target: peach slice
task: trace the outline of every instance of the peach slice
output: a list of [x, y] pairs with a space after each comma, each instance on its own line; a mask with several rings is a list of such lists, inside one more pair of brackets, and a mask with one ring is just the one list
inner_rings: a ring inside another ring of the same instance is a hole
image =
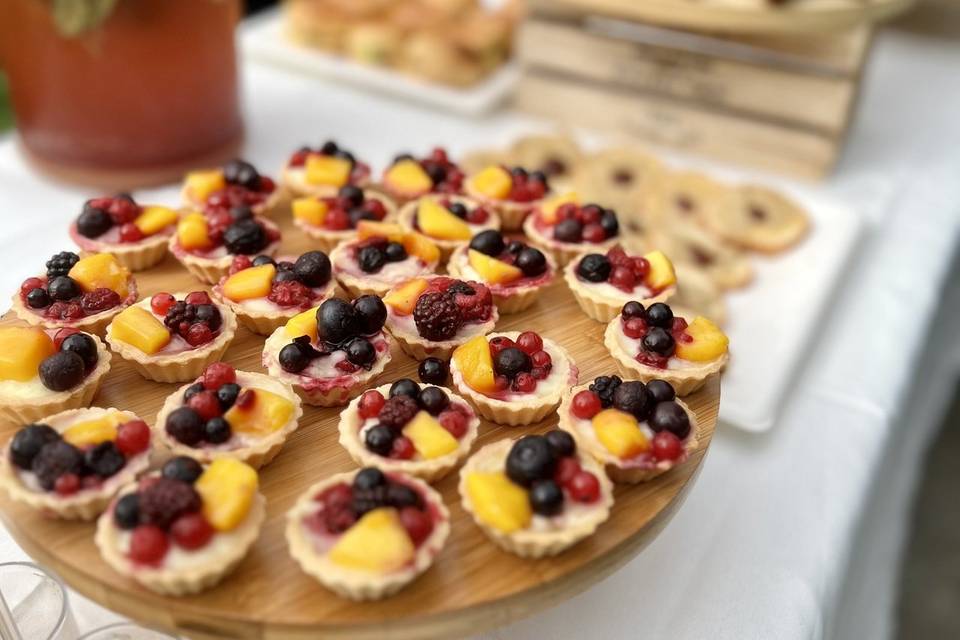
[[236, 302], [265, 297], [270, 293], [273, 278], [276, 273], [276, 267], [272, 264], [266, 264], [241, 270], [228, 277], [223, 286], [223, 292], [226, 297]]
[[110, 327], [110, 335], [114, 339], [132, 346], [149, 355], [155, 354], [164, 348], [171, 340], [171, 335], [166, 326], [147, 310], [138, 306], [130, 306], [115, 317]]
[[415, 278], [391, 290], [383, 299], [385, 304], [389, 306], [397, 313], [403, 315], [408, 315], [412, 313], [421, 294], [425, 291], [428, 286], [428, 280], [420, 278]]
[[210, 170], [201, 170], [189, 172], [186, 178], [186, 190], [192, 199], [204, 203], [211, 194], [226, 187], [226, 182], [223, 173], [220, 169], [212, 169]]
[[439, 457], [455, 451], [458, 447], [458, 440], [440, 424], [435, 418], [425, 411], [420, 410], [415, 416], [403, 429], [403, 435], [411, 440], [416, 451], [425, 459], [430, 459]]
[[592, 425], [599, 441], [611, 454], [623, 459], [628, 459], [648, 450], [650, 446], [649, 440], [640, 429], [636, 418], [632, 415], [619, 410], [610, 408], [600, 412], [592, 418]]
[[665, 254], [659, 250], [655, 250], [642, 256], [647, 259], [650, 265], [650, 269], [646, 279], [647, 284], [654, 289], [661, 290], [673, 285], [677, 282], [673, 264]]
[[306, 180], [309, 184], [342, 187], [348, 183], [353, 167], [351, 162], [342, 158], [317, 154], [312, 154], [307, 157], [305, 166]]
[[385, 238], [389, 241], [402, 243], [405, 235], [404, 229], [397, 224], [372, 221], [362, 220], [357, 225], [357, 236], [359, 240], [365, 240], [374, 237], [381, 237]]
[[250, 510], [258, 488], [258, 474], [251, 466], [232, 458], [218, 458], [211, 463], [195, 482], [195, 489], [202, 498], [204, 515], [213, 528], [219, 531], [229, 531], [235, 529], [246, 517]]
[[93, 446], [109, 441], [115, 440], [117, 436], [117, 427], [120, 421], [120, 412], [112, 411], [98, 418], [75, 424], [67, 429], [63, 434], [63, 440], [77, 447]]
[[466, 477], [466, 490], [478, 519], [482, 522], [504, 533], [508, 533], [527, 527], [532, 519], [532, 512], [526, 490], [514, 483], [502, 472], [473, 472]]
[[683, 339], [677, 340], [675, 353], [676, 357], [686, 360], [698, 362], [704, 362], [714, 360], [724, 355], [728, 351], [729, 339], [718, 326], [703, 316], [696, 316], [684, 331], [694, 340], [686, 343]]
[[52, 340], [41, 328], [12, 327], [0, 328], [0, 380], [8, 380], [20, 382], [26, 382], [38, 376], [38, 369], [41, 362], [46, 358], [55, 353], [55, 348]]
[[311, 342], [315, 342], [318, 336], [317, 329], [316, 315], [318, 307], [314, 307], [296, 315], [286, 322], [284, 332], [291, 339], [306, 335], [310, 337]]
[[428, 263], [437, 262], [440, 258], [440, 251], [436, 244], [424, 235], [416, 232], [407, 232], [402, 239], [402, 243], [406, 252], [410, 255], [420, 258], [423, 262]]
[[489, 345], [485, 336], [480, 335], [473, 338], [457, 348], [452, 354], [452, 358], [463, 376], [465, 383], [473, 389], [482, 393], [494, 392], [496, 388], [493, 363]]
[[323, 226], [329, 207], [326, 202], [311, 197], [294, 199], [292, 205], [292, 214], [294, 219], [302, 221], [313, 226]]
[[480, 275], [486, 282], [497, 284], [505, 284], [516, 281], [523, 277], [523, 272], [519, 268], [487, 255], [473, 249], [468, 249], [468, 259], [470, 264]]
[[472, 234], [469, 225], [435, 200], [431, 198], [425, 198], [420, 201], [417, 211], [417, 218], [420, 229], [429, 236], [445, 240], [470, 240]]
[[381, 507], [368, 512], [342, 535], [329, 552], [329, 560], [335, 564], [352, 569], [382, 574], [396, 570], [408, 564], [415, 556], [415, 548], [395, 509], [387, 507]]
[[187, 250], [206, 249], [214, 246], [210, 238], [208, 225], [206, 220], [202, 213], [196, 212], [188, 214], [180, 219], [177, 228], [177, 235], [180, 246]]
[[148, 236], [153, 235], [172, 225], [177, 222], [179, 215], [176, 210], [167, 207], [156, 205], [152, 205], [143, 208], [142, 212], [133, 220], [134, 224], [144, 235]]
[[500, 200], [507, 198], [512, 188], [512, 177], [508, 171], [502, 167], [498, 166], [489, 166], [470, 178], [471, 187], [479, 193], [490, 198]]
[[88, 292], [101, 288], [108, 288], [119, 294], [122, 299], [128, 295], [128, 281], [131, 273], [112, 254], [102, 253], [88, 256], [79, 260], [71, 269], [69, 274], [80, 286], [83, 291]]
[[241, 392], [241, 396], [247, 393], [253, 394], [253, 399], [242, 403], [238, 400], [223, 416], [235, 432], [249, 434], [260, 437], [268, 435], [278, 430], [287, 424], [294, 412], [294, 405], [285, 397], [263, 389], [251, 388]]
[[396, 163], [387, 170], [384, 180], [399, 191], [407, 193], [422, 193], [429, 192], [433, 187], [433, 181], [419, 163], [411, 159], [405, 159]]

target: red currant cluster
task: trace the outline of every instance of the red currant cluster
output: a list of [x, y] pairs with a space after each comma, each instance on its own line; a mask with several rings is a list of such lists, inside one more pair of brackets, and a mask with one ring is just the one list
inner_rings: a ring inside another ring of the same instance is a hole
[[190, 292], [183, 301], [177, 301], [173, 295], [163, 292], [155, 294], [151, 299], [150, 306], [154, 314], [163, 317], [164, 324], [170, 331], [178, 334], [192, 346], [198, 346], [213, 340], [222, 325], [222, 318], [219, 309], [215, 306], [207, 293], [203, 291]]
[[515, 167], [510, 170], [512, 178], [512, 186], [507, 199], [518, 202], [531, 202], [542, 199], [549, 190], [548, 180], [545, 174], [540, 171], [528, 172], [524, 169], [520, 167]]
[[510, 390], [520, 393], [531, 393], [536, 387], [537, 381], [545, 379], [552, 369], [552, 359], [549, 353], [543, 349], [543, 340], [537, 333], [528, 331], [520, 334], [515, 341], [503, 336], [497, 336], [489, 340], [489, 346], [496, 376], [495, 381], [497, 392]]
[[555, 240], [567, 243], [578, 243], [582, 242], [599, 243], [619, 235], [619, 223], [615, 212], [611, 209], [605, 209], [595, 204], [588, 204], [581, 206], [575, 203], [564, 203], [557, 208], [556, 215], [556, 221], [553, 227], [553, 235]]

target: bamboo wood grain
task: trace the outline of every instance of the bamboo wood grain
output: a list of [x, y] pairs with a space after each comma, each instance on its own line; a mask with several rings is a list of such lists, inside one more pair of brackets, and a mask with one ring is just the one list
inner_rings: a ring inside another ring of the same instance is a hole
[[[618, 488], [611, 517], [595, 535], [557, 558], [529, 561], [499, 551], [462, 511], [456, 492], [456, 472], [438, 484], [452, 515], [452, 536], [434, 565], [425, 575], [392, 598], [376, 603], [358, 604], [339, 598], [302, 573], [288, 554], [283, 534], [284, 516], [302, 490], [320, 478], [355, 466], [337, 441], [338, 408], [307, 408], [299, 427], [275, 461], [261, 471], [261, 487], [268, 499], [268, 517], [259, 539], [239, 568], [220, 585], [195, 597], [171, 598], [155, 595], [113, 572], [101, 559], [93, 543], [94, 525], [50, 520], [0, 495], [0, 518], [29, 554], [61, 575], [70, 586], [106, 607], [144, 623], [198, 639], [226, 638], [288, 640], [311, 638], [413, 638], [460, 637], [505, 624], [573, 596], [619, 568], [652, 541], [680, 506], [701, 466], [714, 431], [719, 403], [718, 380], [687, 399], [702, 426], [698, 448], [688, 462], [649, 484]], [[501, 318], [497, 330], [532, 329], [561, 342], [575, 358], [583, 380], [615, 370], [602, 344], [603, 326], [585, 317], [562, 282], [557, 283], [527, 313]], [[145, 381], [128, 366], [117, 360], [94, 403], [99, 406], [115, 406], [135, 411], [151, 424], [165, 397], [178, 386]], [[136, 275], [144, 296], [163, 290], [195, 290], [202, 287], [170, 256], [158, 268]], [[224, 360], [244, 370], [259, 371], [263, 339], [241, 328]], [[500, 427], [484, 421], [476, 448], [498, 439], [544, 430], [556, 425], [556, 416], [529, 428]], [[383, 380], [415, 375], [416, 362], [397, 352]], [[284, 252], [300, 252], [310, 246], [303, 236], [284, 220]], [[14, 428], [6, 424], [0, 436], [5, 441]], [[2, 324], [17, 322], [7, 317]]]

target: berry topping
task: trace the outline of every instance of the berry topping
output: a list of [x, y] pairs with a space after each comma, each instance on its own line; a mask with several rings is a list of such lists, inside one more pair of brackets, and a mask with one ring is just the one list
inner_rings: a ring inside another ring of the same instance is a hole
[[187, 403], [187, 406], [198, 414], [204, 422], [220, 415], [221, 411], [220, 403], [214, 391], [206, 390], [193, 395]]
[[530, 506], [535, 513], [545, 516], [552, 516], [561, 512], [563, 508], [563, 503], [564, 497], [561, 488], [551, 479], [536, 480], [530, 489], [529, 496]]
[[407, 395], [396, 395], [389, 398], [385, 403], [378, 415], [378, 419], [381, 425], [394, 429], [399, 430], [411, 420], [412, 420], [420, 409], [418, 401]]
[[258, 191], [261, 187], [261, 177], [255, 167], [251, 164], [242, 160], [234, 159], [223, 166], [223, 177], [228, 183], [238, 185], [251, 190]]
[[54, 491], [58, 494], [64, 496], [71, 495], [77, 492], [81, 486], [81, 480], [79, 476], [72, 473], [68, 473], [57, 478], [54, 484]]
[[531, 247], [524, 247], [517, 255], [514, 265], [522, 271], [525, 277], [535, 277], [544, 273], [547, 268], [547, 263], [545, 255], [538, 249]]
[[520, 334], [516, 340], [516, 346], [527, 354], [532, 356], [543, 349], [543, 342], [541, 337], [534, 332], [527, 331]]
[[572, 436], [565, 431], [559, 430], [552, 430], [544, 436], [554, 456], [559, 458], [564, 457], [573, 456], [576, 451], [576, 444]]
[[318, 339], [329, 344], [339, 345], [357, 334], [359, 326], [356, 309], [347, 301], [337, 298], [331, 298], [324, 301], [317, 310], [317, 317]]
[[557, 241], [569, 243], [580, 243], [583, 239], [583, 225], [576, 219], [571, 218], [560, 221], [554, 226], [554, 237]]
[[169, 546], [169, 542], [163, 529], [149, 524], [144, 524], [136, 527], [133, 531], [130, 542], [129, 556], [134, 562], [145, 565], [159, 565], [167, 553]]
[[29, 291], [26, 296], [26, 301], [29, 307], [37, 309], [47, 307], [51, 302], [50, 297], [45, 289], [39, 287]]
[[645, 316], [646, 322], [650, 325], [668, 330], [672, 328], [674, 317], [671, 308], [667, 305], [663, 303], [654, 303], [647, 308]]
[[138, 525], [140, 521], [139, 498], [138, 493], [129, 493], [118, 500], [114, 508], [114, 521], [118, 528], [124, 530], [128, 530], [132, 529]]
[[50, 280], [47, 286], [48, 295], [54, 300], [61, 301], [66, 301], [81, 296], [82, 292], [76, 281], [68, 276], [64, 275], [58, 275]]
[[497, 374], [512, 378], [523, 372], [529, 372], [532, 368], [531, 358], [523, 351], [516, 347], [511, 346], [499, 351], [494, 358], [494, 367]]
[[655, 402], [666, 402], [675, 399], [676, 395], [675, 391], [671, 384], [663, 380], [657, 379], [649, 381], [646, 385], [646, 389]]
[[376, 417], [384, 405], [386, 401], [380, 392], [375, 390], [368, 390], [362, 395], [358, 404], [358, 413], [361, 419], [366, 419]]
[[389, 456], [392, 452], [394, 440], [397, 435], [390, 427], [382, 424], [378, 424], [366, 431], [364, 442], [368, 450], [381, 456]]
[[195, 291], [188, 294], [187, 295], [184, 300], [188, 305], [208, 305], [212, 303], [208, 293], [204, 291]]
[[151, 434], [149, 426], [143, 420], [134, 420], [118, 425], [115, 443], [120, 452], [127, 456], [134, 456], [146, 450], [149, 446]]
[[634, 319], [632, 318], [643, 319], [645, 316], [645, 310], [642, 304], [636, 301], [629, 301], [622, 307], [621, 314], [625, 319]]
[[82, 475], [84, 468], [84, 457], [82, 452], [76, 447], [60, 439], [45, 443], [31, 461], [31, 470], [36, 476], [41, 487], [48, 491], [53, 489], [57, 478], [68, 473]]
[[166, 316], [171, 307], [177, 303], [176, 299], [169, 293], [162, 292], [154, 295], [151, 299], [151, 310], [157, 315], [162, 316]]
[[355, 337], [348, 342], [344, 349], [350, 363], [369, 370], [376, 359], [376, 351], [371, 342], [365, 338], [361, 337]]
[[185, 456], [177, 456], [167, 461], [163, 466], [161, 472], [163, 477], [181, 481], [192, 485], [203, 472], [203, 467], [195, 459]]
[[222, 417], [217, 416], [210, 419], [204, 424], [204, 439], [208, 442], [214, 444], [221, 444], [228, 441], [232, 435], [232, 430], [228, 421]]
[[667, 331], [659, 327], [652, 327], [642, 339], [642, 345], [645, 350], [667, 358], [673, 355], [676, 346], [675, 341], [671, 334]]
[[654, 408], [649, 418], [648, 422], [650, 426], [655, 432], [668, 431], [681, 439], [685, 439], [689, 435], [691, 427], [689, 417], [684, 409], [680, 405], [673, 401], [667, 402], [659, 402]]
[[114, 224], [112, 219], [106, 210], [92, 206], [90, 202], [84, 204], [83, 210], [77, 219], [76, 226], [78, 233], [83, 236], [91, 239], [99, 237], [108, 231]]
[[30, 469], [33, 461], [44, 445], [61, 439], [60, 434], [50, 426], [42, 424], [32, 424], [22, 428], [15, 434], [10, 446], [11, 461], [18, 467], [25, 470]]
[[215, 391], [225, 384], [236, 382], [236, 371], [231, 365], [221, 362], [217, 362], [209, 365], [205, 370], [202, 377], [202, 383], [205, 389]]
[[167, 433], [177, 441], [188, 446], [193, 446], [200, 442], [204, 436], [204, 421], [198, 413], [189, 407], [179, 407], [169, 414], [165, 427]]
[[413, 315], [419, 334], [428, 340], [437, 341], [443, 341], [453, 339], [463, 323], [463, 316], [454, 299], [449, 294], [438, 292], [427, 292], [420, 296], [415, 306]]
[[125, 459], [123, 454], [113, 442], [106, 441], [94, 446], [86, 451], [84, 455], [85, 466], [97, 475], [103, 478], [111, 477], [121, 470], [125, 465]]
[[612, 270], [611, 263], [607, 257], [600, 254], [588, 254], [581, 259], [577, 267], [577, 273], [579, 277], [591, 282], [604, 282], [609, 278]]
[[285, 346], [279, 352], [278, 359], [282, 369], [290, 373], [300, 373], [309, 366], [313, 358], [315, 351], [309, 344], [302, 344], [299, 342], [295, 341]]
[[387, 310], [383, 301], [378, 296], [370, 295], [363, 295], [354, 300], [353, 304], [356, 314], [359, 331], [364, 335], [371, 335], [379, 332], [382, 328], [387, 316]]
[[108, 288], [102, 287], [83, 294], [80, 303], [83, 310], [86, 314], [91, 315], [113, 308], [121, 303], [121, 298], [118, 293]]
[[422, 383], [441, 385], [446, 382], [449, 372], [449, 367], [447, 362], [434, 357], [428, 357], [419, 364], [418, 369], [418, 375]]
[[295, 280], [295, 273], [288, 271], [281, 271], [276, 274], [270, 288], [267, 299], [282, 307], [297, 307], [304, 308], [309, 307], [314, 297], [313, 291], [305, 285]]
[[[94, 368], [98, 361], [98, 353], [95, 340], [89, 335], [79, 332], [75, 332], [67, 335], [60, 340], [59, 349], [63, 352], [70, 352], [80, 356], [83, 361], [85, 368], [88, 372]], [[60, 338], [63, 329], [57, 334], [57, 338]]]
[[407, 378], [403, 378], [394, 382], [391, 386], [389, 392], [390, 399], [399, 396], [406, 396], [416, 401], [419, 397], [420, 389], [419, 385], [411, 379]]
[[386, 262], [386, 257], [381, 248], [374, 244], [370, 244], [360, 248], [357, 254], [357, 260], [361, 270], [367, 273], [378, 273]]
[[194, 550], [204, 547], [213, 536], [214, 530], [201, 513], [188, 513], [177, 518], [170, 526], [170, 534], [175, 543], [183, 549]]
[[263, 226], [254, 219], [244, 219], [233, 222], [223, 231], [223, 243], [231, 254], [253, 255], [259, 253], [269, 244], [270, 240]]
[[405, 507], [400, 510], [399, 515], [400, 521], [415, 546], [421, 544], [432, 533], [433, 527], [433, 523], [428, 513], [415, 507]]
[[46, 272], [47, 278], [51, 280], [59, 276], [64, 276], [68, 275], [70, 271], [79, 261], [79, 257], [76, 253], [70, 252], [61, 252], [56, 254], [46, 262]]
[[131, 222], [123, 224], [120, 228], [119, 233], [120, 240], [123, 242], [137, 242], [143, 239], [145, 235], [136, 224]]
[[201, 498], [193, 486], [187, 483], [167, 477], [161, 476], [140, 492], [140, 504], [141, 520], [146, 523], [153, 524], [166, 529], [175, 520], [183, 514], [199, 511], [202, 505]]
[[331, 264], [327, 255], [320, 251], [310, 251], [299, 256], [294, 264], [293, 270], [299, 280], [304, 284], [310, 287], [323, 287], [329, 282], [331, 275]]
[[388, 242], [384, 250], [384, 254], [387, 262], [399, 262], [405, 260], [408, 256], [407, 252], [403, 245], [397, 242]]
[[430, 386], [421, 390], [418, 400], [420, 407], [432, 415], [437, 416], [450, 405], [449, 397], [443, 390], [435, 386]]
[[241, 389], [239, 385], [231, 382], [228, 382], [220, 386], [216, 393], [220, 404], [221, 410], [225, 411], [234, 405], [240, 393]]
[[74, 387], [81, 383], [86, 374], [84, 361], [82, 357], [73, 351], [61, 351], [44, 359], [39, 365], [39, 376], [43, 385], [53, 391], [65, 391]]
[[572, 476], [566, 486], [573, 500], [584, 503], [591, 503], [597, 500], [600, 495], [600, 486], [598, 478], [592, 473], [588, 471], [582, 470]]
[[552, 478], [556, 462], [546, 438], [538, 435], [528, 435], [519, 439], [512, 447], [506, 459], [506, 472], [509, 478], [522, 486], [529, 487], [538, 480]]
[[626, 381], [619, 385], [614, 391], [612, 399], [612, 403], [615, 408], [631, 414], [639, 420], [646, 419], [653, 407], [653, 402], [643, 383], [638, 381]]
[[474, 236], [469, 245], [470, 248], [489, 256], [496, 257], [503, 253], [505, 246], [503, 237], [499, 231], [490, 229], [483, 231]]
[[677, 459], [683, 454], [684, 448], [682, 442], [674, 433], [664, 430], [655, 435], [652, 442], [652, 449], [654, 456], [657, 460], [665, 460], [672, 461]]
[[619, 376], [614, 375], [612, 376], [600, 376], [595, 379], [593, 383], [589, 386], [589, 390], [597, 395], [601, 402], [602, 408], [607, 408], [613, 405], [613, 396], [616, 389], [623, 382]]
[[457, 439], [461, 438], [466, 434], [468, 426], [467, 416], [459, 410], [450, 409], [440, 413], [438, 420], [441, 426]]
[[367, 467], [359, 471], [354, 478], [353, 483], [353, 489], [357, 491], [363, 491], [373, 489], [386, 484], [387, 480], [383, 472], [378, 469], [371, 467]]

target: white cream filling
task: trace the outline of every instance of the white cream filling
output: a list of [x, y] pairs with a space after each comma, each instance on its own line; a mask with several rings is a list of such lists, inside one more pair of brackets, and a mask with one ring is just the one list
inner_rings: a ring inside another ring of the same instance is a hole
[[589, 289], [591, 289], [604, 296], [618, 299], [623, 301], [624, 303], [633, 300], [642, 300], [652, 296], [652, 291], [647, 287], [643, 285], [637, 285], [631, 292], [627, 292], [613, 285], [606, 281], [597, 283], [578, 278], [578, 282]]

